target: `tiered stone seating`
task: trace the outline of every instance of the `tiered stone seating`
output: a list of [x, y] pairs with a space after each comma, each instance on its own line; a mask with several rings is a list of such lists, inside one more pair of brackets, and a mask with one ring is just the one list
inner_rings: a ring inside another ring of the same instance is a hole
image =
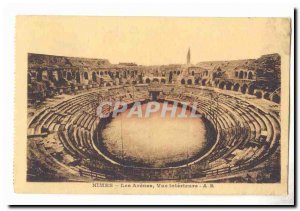
[[[190, 167], [189, 174], [194, 175], [202, 175], [223, 174], [233, 171], [239, 171], [245, 169], [251, 164], [263, 162], [266, 157], [271, 153], [275, 151], [279, 143], [280, 135], [280, 123], [277, 117], [258, 108], [247, 102], [233, 96], [215, 92], [211, 90], [195, 88], [189, 88], [189, 95], [184, 94], [186, 89], [179, 87], [168, 87], [167, 92], [162, 95], [162, 99], [173, 101], [197, 102], [197, 111], [210, 121], [211, 121], [217, 133], [217, 141], [210, 153], [203, 158], [190, 162]], [[62, 145], [64, 150], [59, 153], [64, 153], [70, 156], [76, 161], [71, 172], [83, 174], [87, 176], [90, 169], [93, 168], [92, 174], [99, 174], [99, 178], [105, 178], [105, 173], [125, 177], [127, 171], [135, 172], [136, 179], [150, 178], [155, 179], [160, 179], [172, 177], [174, 179], [180, 179], [178, 175], [185, 175], [186, 167], [182, 166], [157, 169], [152, 169], [123, 166], [117, 163], [112, 162], [101, 153], [96, 147], [94, 143], [94, 135], [98, 125], [106, 120], [96, 116], [96, 110], [99, 100], [106, 101], [110, 100], [115, 101], [122, 99], [123, 102], [131, 103], [138, 100], [144, 100], [149, 98], [146, 87], [136, 87], [133, 95], [131, 86], [129, 89], [115, 88], [112, 93], [109, 92], [100, 98], [98, 92], [94, 90], [86, 93], [82, 93], [68, 100], [63, 101], [52, 107], [47, 108], [41, 111], [33, 117], [28, 126], [28, 136], [41, 135], [46, 135], [52, 133], [56, 133], [59, 141]], [[55, 163], [61, 166], [67, 166], [64, 161], [60, 161], [51, 155], [51, 159], [55, 159]], [[46, 142], [39, 147], [40, 153], [45, 153]], [[112, 112], [112, 108], [108, 107], [103, 112]], [[92, 168], [90, 165], [91, 159], [96, 163]], [[47, 165], [51, 165], [51, 162], [42, 161]]]

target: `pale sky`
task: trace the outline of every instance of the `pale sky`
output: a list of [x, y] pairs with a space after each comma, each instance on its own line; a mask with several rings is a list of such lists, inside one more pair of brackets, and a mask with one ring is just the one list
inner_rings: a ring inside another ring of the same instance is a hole
[[22, 34], [17, 34], [22, 41], [28, 53], [36, 53], [67, 56], [108, 59], [111, 63], [128, 62], [132, 62], [143, 65], [181, 64], [186, 62], [186, 56], [189, 46], [191, 50], [191, 63], [196, 63], [202, 61], [243, 59], [252, 58], [257, 58], [264, 54], [272, 53], [289, 54], [289, 29], [290, 27], [288, 19], [239, 18], [241, 19], [225, 18], [182, 18], [120, 17], [73, 17], [29, 16], [26, 18], [22, 17], [17, 19], [17, 26], [22, 28]]

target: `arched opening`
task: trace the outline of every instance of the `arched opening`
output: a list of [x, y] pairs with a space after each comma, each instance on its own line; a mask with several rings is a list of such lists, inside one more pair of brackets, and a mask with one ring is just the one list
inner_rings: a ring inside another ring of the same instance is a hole
[[248, 79], [253, 79], [253, 73], [251, 72], [249, 72], [248, 77]]
[[[58, 70], [56, 71], [57, 81], [65, 81], [65, 78], [62, 70]], [[36, 72], [36, 76], [37, 78], [35, 79], [38, 79], [39, 73], [40, 72]], [[54, 73], [53, 71], [52, 74]]]
[[225, 82], [223, 81], [219, 83], [219, 87], [220, 89], [224, 89], [225, 85]]
[[155, 78], [154, 77], [153, 82], [159, 82], [159, 79]]
[[269, 100], [270, 100], [270, 93], [268, 92], [266, 92], [263, 96], [264, 99]]
[[247, 84], [245, 84], [241, 87], [241, 91], [244, 95], [246, 93], [248, 88]]
[[107, 81], [106, 86], [110, 86], [112, 85], [108, 82]]
[[42, 79], [44, 80], [48, 80], [49, 79], [48, 72], [49, 71], [42, 71]]
[[92, 75], [92, 79], [95, 83], [97, 81], [97, 77], [96, 72], [93, 72]]
[[187, 82], [188, 85], [192, 85], [192, 80], [190, 79], [188, 79]]
[[239, 78], [242, 79], [243, 77], [243, 71], [240, 71], [239, 74]]
[[236, 71], [235, 73], [235, 77], [238, 78], [239, 73]]
[[192, 76], [194, 76], [194, 71], [192, 71]]
[[183, 78], [181, 81], [181, 84], [185, 84], [185, 80]]
[[215, 87], [218, 87], [219, 83], [219, 80], [216, 80], [214, 83]]
[[58, 77], [58, 81], [61, 81], [63, 78], [63, 74], [61, 70], [58, 70], [57, 73]]
[[252, 95], [254, 94], [255, 86], [252, 84], [251, 84], [248, 89], [248, 93]]
[[260, 91], [256, 91], [255, 94], [256, 97], [258, 98], [262, 98], [262, 92]]
[[177, 71], [177, 75], [181, 74], [180, 73], [180, 71]]
[[205, 86], [206, 84], [206, 79], [203, 79], [201, 83], [202, 86]]
[[137, 83], [134, 79], [132, 82], [133, 85], [137, 84]]
[[232, 82], [231, 84], [230, 82], [226, 84], [226, 90], [231, 90], [232, 88]]
[[103, 74], [102, 70], [100, 73], [101, 77]]
[[279, 104], [280, 102], [280, 96], [278, 94], [274, 94], [272, 97], [272, 101]]
[[148, 84], [150, 83], [150, 79], [148, 77], [146, 80], [147, 85]]
[[236, 83], [233, 88], [234, 91], [239, 91], [240, 85], [237, 83]]
[[105, 71], [105, 75], [109, 74], [107, 73], [109, 72]]
[[77, 83], [81, 83], [80, 78], [80, 73], [78, 72], [76, 72], [75, 78]]
[[88, 73], [86, 72], [84, 72], [84, 79], [87, 80], [88, 80], [89, 76], [88, 78]]
[[72, 80], [72, 76], [71, 72], [67, 72], [67, 77], [66, 77], [68, 81], [71, 81]]
[[161, 78], [161, 83], [165, 84], [166, 82], [167, 81], [163, 78], [162, 80]]
[[169, 83], [171, 83], [172, 82], [173, 74], [171, 71], [169, 74]]
[[195, 85], [199, 85], [199, 79], [195, 79]]
[[50, 71], [48, 72], [49, 78], [51, 81], [56, 82], [58, 81], [58, 75], [57, 71], [53, 70], [55, 71]]

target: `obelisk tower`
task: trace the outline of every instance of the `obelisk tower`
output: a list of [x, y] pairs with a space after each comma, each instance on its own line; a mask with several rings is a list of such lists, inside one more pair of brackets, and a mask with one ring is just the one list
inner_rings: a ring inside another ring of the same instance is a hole
[[190, 65], [190, 56], [191, 58], [190, 52], [190, 48], [188, 49], [187, 58], [187, 65]]

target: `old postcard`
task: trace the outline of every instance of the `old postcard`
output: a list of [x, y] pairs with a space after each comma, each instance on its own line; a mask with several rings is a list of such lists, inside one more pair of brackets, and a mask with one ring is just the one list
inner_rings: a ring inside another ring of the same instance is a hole
[[150, 17], [98, 17], [54, 16], [17, 16], [16, 21], [16, 71], [14, 165], [14, 181], [15, 193], [86, 193], [109, 194], [175, 194], [286, 195], [288, 191], [288, 157], [289, 85], [291, 24], [289, 18], [202, 18]]

